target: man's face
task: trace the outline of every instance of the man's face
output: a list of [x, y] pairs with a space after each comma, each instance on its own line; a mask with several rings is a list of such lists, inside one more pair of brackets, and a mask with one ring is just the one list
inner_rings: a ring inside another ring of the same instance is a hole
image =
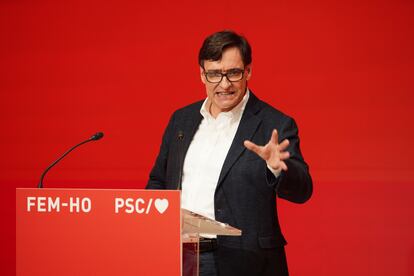
[[[203, 83], [205, 84], [211, 116], [216, 117], [221, 112], [225, 112], [230, 110], [237, 106], [243, 98], [246, 92], [247, 82], [250, 78], [251, 74], [250, 66], [244, 66], [240, 52], [238, 48], [232, 47], [223, 51], [221, 60], [215, 61], [204, 61], [204, 69], [200, 67], [201, 77]], [[220, 83], [210, 83], [206, 78], [205, 73], [228, 73], [228, 76], [231, 80], [231, 74], [235, 75], [236, 73], [244, 70], [243, 76], [239, 81], [230, 82], [224, 75]]]

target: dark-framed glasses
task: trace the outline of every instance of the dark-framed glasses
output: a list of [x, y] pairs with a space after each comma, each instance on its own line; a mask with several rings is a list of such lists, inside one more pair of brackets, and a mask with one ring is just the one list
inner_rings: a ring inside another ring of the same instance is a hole
[[235, 68], [234, 69], [230, 69], [228, 70], [224, 73], [221, 72], [221, 70], [214, 70], [204, 71], [204, 75], [205, 75], [207, 81], [211, 83], [219, 83], [222, 81], [223, 77], [226, 77], [229, 82], [235, 82], [240, 81], [243, 77], [245, 70], [246, 69]]

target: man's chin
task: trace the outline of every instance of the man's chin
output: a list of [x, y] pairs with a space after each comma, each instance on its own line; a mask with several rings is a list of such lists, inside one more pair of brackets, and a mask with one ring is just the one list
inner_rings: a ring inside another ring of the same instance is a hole
[[217, 106], [221, 113], [222, 112], [226, 112], [232, 110], [236, 105], [237, 107], [237, 102], [235, 101], [225, 101], [227, 102], [222, 102], [219, 104]]

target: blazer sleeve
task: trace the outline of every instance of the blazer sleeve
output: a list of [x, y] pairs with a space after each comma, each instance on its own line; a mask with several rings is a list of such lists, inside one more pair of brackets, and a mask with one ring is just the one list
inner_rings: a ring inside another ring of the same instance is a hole
[[295, 121], [291, 118], [289, 118], [278, 132], [280, 142], [285, 139], [289, 139], [289, 145], [287, 150], [290, 154], [290, 158], [284, 161], [289, 169], [286, 171], [282, 171], [280, 175], [276, 178], [271, 171], [267, 169], [267, 178], [270, 185], [274, 186], [279, 197], [295, 203], [304, 203], [311, 197], [313, 190], [313, 185], [311, 177], [309, 173], [309, 168], [302, 156], [299, 145], [300, 143], [298, 135], [298, 129]]
[[148, 182], [147, 183], [146, 189], [166, 189], [167, 177], [167, 169], [169, 152], [170, 148], [171, 138], [173, 136], [173, 132], [175, 120], [175, 112], [171, 117], [162, 137], [162, 141], [159, 152], [154, 165], [150, 173]]

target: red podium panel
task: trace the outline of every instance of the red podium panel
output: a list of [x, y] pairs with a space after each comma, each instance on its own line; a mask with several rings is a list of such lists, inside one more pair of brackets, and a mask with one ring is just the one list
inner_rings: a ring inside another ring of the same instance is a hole
[[178, 191], [116, 190], [60, 189], [16, 189], [16, 271], [18, 276], [29, 275], [137, 275], [181, 275], [180, 195]]

